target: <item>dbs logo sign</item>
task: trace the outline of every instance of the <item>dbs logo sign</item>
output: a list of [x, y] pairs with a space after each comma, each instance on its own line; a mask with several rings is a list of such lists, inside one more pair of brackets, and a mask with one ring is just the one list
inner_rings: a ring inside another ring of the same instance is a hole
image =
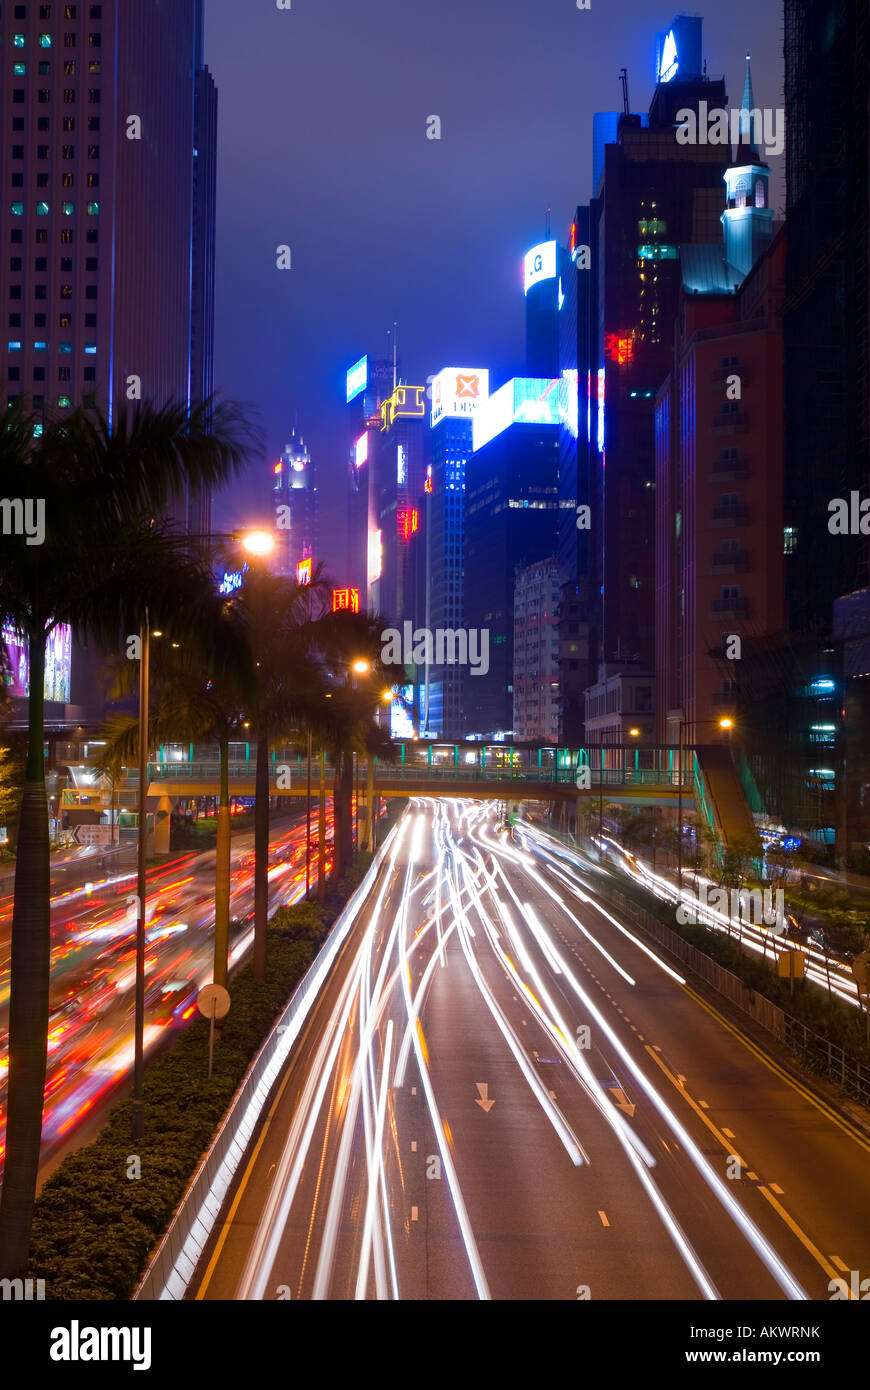
[[478, 400], [480, 392], [480, 380], [478, 374], [465, 374], [459, 373], [456, 378], [456, 399], [469, 399]]

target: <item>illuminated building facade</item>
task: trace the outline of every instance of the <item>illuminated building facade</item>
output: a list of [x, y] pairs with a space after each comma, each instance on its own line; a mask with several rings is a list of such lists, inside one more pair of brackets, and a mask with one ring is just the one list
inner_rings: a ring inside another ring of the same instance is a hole
[[514, 591], [513, 680], [513, 735], [515, 740], [540, 740], [547, 743], [557, 743], [559, 732], [559, 608], [564, 575], [554, 555], [517, 570]]
[[420, 499], [424, 491], [427, 462], [425, 454], [428, 414], [425, 386], [400, 382], [381, 402], [379, 412], [380, 426], [369, 430], [369, 533], [381, 535], [381, 573], [369, 583], [368, 610], [380, 613], [393, 624], [417, 617], [417, 586], [411, 541], [420, 529]]
[[372, 568], [370, 563], [375, 549], [375, 537], [378, 529], [373, 477], [375, 453], [375, 436], [381, 425], [380, 404], [391, 395], [393, 388], [393, 363], [385, 359], [375, 359], [364, 356], [348, 369], [342, 383], [346, 397], [349, 433], [348, 484], [348, 574], [352, 584], [359, 588], [365, 605]]
[[[212, 391], [212, 366], [216, 129], [216, 92], [202, 57], [203, 0], [171, 0], [159, 6], [83, 3], [3, 4], [0, 25], [4, 63], [0, 168], [5, 195], [0, 210], [0, 239], [4, 248], [5, 328], [0, 364], [5, 397], [31, 396], [35, 406], [61, 410], [92, 402], [106, 410], [133, 391], [155, 403], [196, 401]], [[199, 495], [176, 499], [175, 522], [196, 534], [209, 531], [210, 497]]]
[[294, 428], [290, 441], [285, 447], [280, 458], [273, 466], [273, 506], [276, 517], [276, 534], [277, 542], [274, 554], [274, 569], [277, 574], [295, 578], [300, 562], [317, 557], [318, 497], [309, 450]]
[[[473, 448], [473, 421], [489, 398], [489, 373], [486, 369], [446, 368], [433, 378], [430, 444], [431, 464], [430, 492], [424, 493], [430, 521], [426, 589], [428, 603], [418, 615], [418, 624], [431, 629], [456, 630], [464, 625], [464, 517], [467, 462]], [[424, 672], [420, 702], [421, 728], [441, 737], [454, 738], [463, 737], [463, 672], [457, 664], [433, 665]]]
[[[590, 541], [596, 552], [586, 563], [591, 602], [600, 605], [597, 660], [638, 659], [644, 669], [651, 669], [654, 649], [654, 408], [656, 392], [672, 364], [674, 327], [681, 285], [680, 246], [695, 242], [713, 242], [721, 238], [719, 219], [725, 205], [724, 175], [730, 150], [708, 145], [677, 144], [675, 133], [675, 112], [707, 100], [709, 107], [727, 105], [724, 79], [704, 76], [701, 60], [700, 20], [677, 21], [659, 38], [656, 88], [646, 121], [636, 114], [618, 118], [615, 141], [595, 152], [601, 178], [588, 208], [593, 280], [587, 299], [590, 321], [588, 361], [577, 364], [589, 382], [589, 408], [584, 426], [591, 451], [587, 487], [592, 514]], [[612, 134], [606, 121], [598, 134]]]
[[473, 437], [475, 447], [466, 464], [464, 560], [464, 627], [489, 631], [489, 671], [485, 674], [463, 673], [463, 716], [466, 733], [491, 737], [507, 735], [513, 727], [514, 577], [517, 569], [554, 555], [558, 536], [558, 480], [559, 446], [558, 382], [516, 380], [494, 393], [475, 419]]

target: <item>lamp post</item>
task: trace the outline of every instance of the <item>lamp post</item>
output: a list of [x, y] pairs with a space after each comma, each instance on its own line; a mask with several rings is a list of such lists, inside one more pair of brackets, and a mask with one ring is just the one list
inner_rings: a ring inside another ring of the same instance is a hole
[[149, 613], [146, 606], [140, 638], [139, 704], [138, 735], [139, 790], [138, 807], [139, 832], [137, 851], [137, 914], [136, 939], [134, 1043], [134, 1064], [132, 1118], [132, 1137], [134, 1142], [140, 1141], [143, 1135], [144, 1030], [145, 977], [146, 856], [147, 822], [147, 796], [150, 640]]
[[306, 794], [306, 901], [310, 895], [310, 870], [311, 848], [311, 773], [312, 751], [312, 732], [309, 725], [307, 736], [307, 769]]
[[729, 731], [735, 726], [732, 717], [725, 716], [718, 719], [711, 719], [696, 721], [688, 721], [681, 716], [679, 726], [678, 800], [678, 843], [677, 847], [678, 861], [678, 889], [682, 887], [683, 816], [682, 812], [683, 766], [683, 730], [688, 727], [690, 723], [695, 727], [699, 725], [715, 725], [724, 730]]

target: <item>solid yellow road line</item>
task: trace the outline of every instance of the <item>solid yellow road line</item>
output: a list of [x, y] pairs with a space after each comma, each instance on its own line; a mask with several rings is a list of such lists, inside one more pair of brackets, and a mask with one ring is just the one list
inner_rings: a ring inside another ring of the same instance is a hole
[[870, 1139], [843, 1117], [833, 1108], [791, 1075], [715, 1008], [694, 991], [690, 986], [683, 984], [683, 988], [689, 996], [731, 1033], [771, 1071], [787, 1084], [870, 1154]]
[[[763, 1184], [759, 1184], [758, 1189], [775, 1209], [782, 1219], [827, 1274], [830, 1279], [838, 1277], [835, 1270], [778, 1200]], [[682, 1097], [686, 1101], [714, 1135], [727, 1154], [737, 1157], [742, 1167], [746, 1166], [744, 1161], [736, 1154], [724, 1135], [698, 1106], [682, 1085], [650, 1047], [645, 1049], [668, 1078]], [[748, 1177], [755, 1178], [755, 1174], [747, 1173]]]
[[737, 1158], [742, 1169], [747, 1166], [744, 1160], [735, 1150], [733, 1146], [688, 1093], [682, 1080], [672, 1074], [665, 1064], [652, 1048], [648, 1044], [645, 1049], [649, 1055], [657, 1064], [674, 1086], [681, 1096], [692, 1108], [722, 1146], [726, 1154]]
[[290, 1070], [289, 1066], [285, 1074], [258, 1139], [247, 1167], [223, 1225], [213, 1253], [210, 1259], [201, 1284], [195, 1296], [197, 1301], [203, 1299], [222, 1251], [226, 1239], [272, 1120], [290, 1077]]
[[[831, 1279], [840, 1279], [834, 1267], [821, 1253], [765, 1185], [760, 1184], [758, 1188], [775, 1210], [813, 1257], [822, 1267]], [[848, 1295], [851, 1300], [852, 1295], [850, 1290]]]

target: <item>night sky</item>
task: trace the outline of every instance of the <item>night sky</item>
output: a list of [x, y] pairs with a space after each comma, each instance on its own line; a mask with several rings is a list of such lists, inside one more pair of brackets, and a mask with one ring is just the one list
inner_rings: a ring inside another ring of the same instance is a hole
[[[268, 455], [215, 501], [216, 528], [269, 521], [272, 462], [288, 438], [295, 417], [314, 458], [321, 501], [321, 556], [342, 580], [348, 435], [343, 373], [361, 354], [388, 355], [388, 330], [397, 320], [401, 375], [416, 383], [447, 365], [489, 366], [495, 386], [524, 370], [523, 253], [545, 235], [546, 209], [552, 208], [552, 236], [565, 241], [575, 206], [592, 193], [592, 113], [621, 108], [620, 67], [627, 66], [632, 110], [647, 111], [654, 85], [655, 33], [667, 27], [679, 8], [633, 0], [594, 0], [588, 12], [565, 0], [293, 0], [290, 11], [279, 11], [271, 0], [206, 0], [205, 56], [219, 92], [216, 323], [216, 386], [224, 395], [251, 403], [268, 441]], [[740, 105], [746, 48], [751, 52], [756, 106], [782, 106], [782, 6], [769, 0], [729, 0], [702, 12], [708, 74], [726, 76], [729, 104]], [[782, 217], [785, 156], [772, 159], [771, 206]], [[442, 141], [426, 140], [426, 117], [436, 113], [442, 120]], [[291, 246], [292, 270], [276, 269], [277, 245]]]

